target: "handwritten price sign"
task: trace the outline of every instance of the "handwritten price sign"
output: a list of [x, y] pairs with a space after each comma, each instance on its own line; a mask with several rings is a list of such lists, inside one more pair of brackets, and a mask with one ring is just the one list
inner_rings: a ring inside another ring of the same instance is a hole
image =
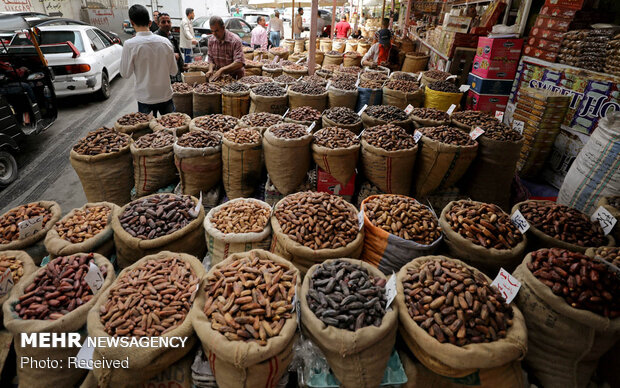
[[105, 279], [101, 273], [100, 269], [98, 267], [95, 263], [91, 262], [90, 264], [88, 273], [85, 275], [84, 279], [93, 292], [93, 294], [97, 294], [97, 293], [102, 287]]
[[23, 221], [18, 224], [19, 234], [19, 239], [21, 240], [35, 235], [40, 232], [43, 228], [43, 223], [44, 215], [33, 217]]
[[601, 205], [592, 216], [591, 219], [592, 222], [597, 222], [598, 221], [606, 236], [612, 231], [614, 227], [618, 220], [606, 209]]
[[5, 272], [0, 276], [0, 297], [2, 297], [8, 294], [11, 290], [14, 284], [13, 279], [12, 272], [10, 268], [7, 268]]
[[508, 304], [515, 298], [521, 286], [521, 283], [503, 268], [500, 268], [500, 271], [495, 279], [491, 285], [497, 287], [500, 292]]

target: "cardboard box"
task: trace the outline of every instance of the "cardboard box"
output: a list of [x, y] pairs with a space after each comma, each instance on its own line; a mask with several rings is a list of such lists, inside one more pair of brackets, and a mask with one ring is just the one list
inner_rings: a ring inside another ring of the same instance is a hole
[[493, 60], [501, 59], [514, 60], [518, 60], [520, 57], [521, 50], [523, 46], [523, 39], [503, 39], [497, 38], [479, 37], [478, 40], [477, 55], [483, 58]]
[[564, 19], [539, 15], [535, 23], [535, 26], [541, 28], [545, 28], [549, 29], [563, 32], [567, 32], [570, 28], [571, 20]]
[[474, 91], [470, 90], [469, 95], [468, 102], [471, 101], [471, 103], [467, 105], [467, 109], [472, 110], [489, 112], [493, 113], [496, 111], [504, 111], [507, 105], [509, 96], [504, 95], [479, 94]]
[[513, 80], [491, 79], [486, 79], [472, 73], [470, 73], [468, 77], [468, 83], [473, 91], [479, 94], [507, 95], [509, 95], [511, 91]]
[[564, 32], [557, 31], [538, 27], [533, 27], [530, 33], [530, 37], [534, 37], [557, 42], [562, 42], [564, 34]]
[[560, 49], [562, 45], [561, 42], [553, 41], [535, 37], [530, 37], [528, 40], [528, 45], [535, 48], [544, 50], [546, 51], [559, 53]]
[[578, 10], [582, 9], [584, 5], [584, 3], [590, 3], [590, 1], [586, 0], [546, 0], [545, 2], [545, 6], [557, 6], [571, 8]]
[[205, 73], [201, 71], [196, 71], [198, 72], [185, 72], [181, 74], [182, 76], [182, 81], [191, 85], [195, 83], [205, 83], [206, 81], [206, 75]]
[[559, 52], [553, 52], [540, 49], [527, 45], [526, 44], [524, 51], [524, 55], [540, 59], [546, 61], [551, 62], [555, 62]]
[[575, 18], [578, 9], [571, 8], [567, 8], [559, 6], [553, 5], [546, 5], [541, 8], [539, 15], [554, 17], [565, 19], [569, 19], [571, 20]]
[[500, 79], [508, 79], [512, 80], [515, 77], [518, 64], [518, 60], [491, 60], [485, 59], [477, 55], [474, 59], [472, 66], [472, 73], [483, 78]]
[[339, 182], [332, 176], [317, 166], [317, 192], [325, 192], [336, 195], [345, 196], [343, 197], [350, 196], [354, 195], [355, 186], [355, 182], [356, 174], [353, 175], [349, 181], [344, 186]]

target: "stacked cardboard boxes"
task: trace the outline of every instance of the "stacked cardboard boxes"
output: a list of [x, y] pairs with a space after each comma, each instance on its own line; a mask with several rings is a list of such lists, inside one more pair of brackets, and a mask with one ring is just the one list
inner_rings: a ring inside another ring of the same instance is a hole
[[508, 99], [519, 61], [523, 40], [514, 38], [499, 38], [479, 37], [477, 52], [472, 65], [472, 71], [469, 75], [468, 82], [470, 86], [469, 95], [469, 109], [492, 112], [505, 110]]

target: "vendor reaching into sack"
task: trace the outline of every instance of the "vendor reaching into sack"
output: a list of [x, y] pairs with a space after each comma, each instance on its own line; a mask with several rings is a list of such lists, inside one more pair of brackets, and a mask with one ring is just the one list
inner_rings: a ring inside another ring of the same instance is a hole
[[374, 43], [362, 59], [362, 65], [367, 66], [374, 66], [379, 65], [387, 67], [394, 71], [399, 69], [399, 53], [397, 47], [391, 43], [391, 31], [387, 28], [389, 24], [389, 19], [384, 18], [382, 24], [383, 28], [375, 33], [374, 38]]
[[208, 41], [208, 55], [209, 69], [206, 75], [209, 81], [216, 81], [224, 74], [229, 74], [235, 78], [241, 78], [245, 74], [244, 70], [245, 60], [242, 48], [242, 41], [237, 35], [227, 30], [221, 17], [217, 16], [210, 17], [209, 23], [212, 33]]

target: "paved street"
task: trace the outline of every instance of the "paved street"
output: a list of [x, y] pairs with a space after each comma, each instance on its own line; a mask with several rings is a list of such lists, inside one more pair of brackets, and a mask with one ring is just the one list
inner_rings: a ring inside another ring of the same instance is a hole
[[111, 83], [111, 97], [105, 101], [98, 101], [94, 96], [84, 95], [59, 100], [58, 120], [44, 133], [28, 138], [21, 146], [21, 153], [17, 158], [19, 169], [19, 177], [17, 181], [0, 192], [0, 215], [18, 205], [38, 200], [52, 200], [59, 203], [64, 214], [74, 208], [82, 206], [86, 201], [80, 182], [69, 161], [70, 150], [75, 143], [88, 132], [103, 126], [112, 127], [117, 118], [124, 114], [137, 111], [137, 104], [133, 92], [134, 79], [124, 79], [119, 76]]

